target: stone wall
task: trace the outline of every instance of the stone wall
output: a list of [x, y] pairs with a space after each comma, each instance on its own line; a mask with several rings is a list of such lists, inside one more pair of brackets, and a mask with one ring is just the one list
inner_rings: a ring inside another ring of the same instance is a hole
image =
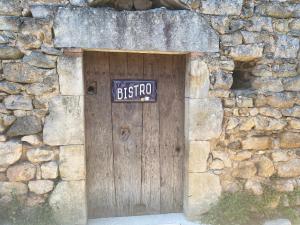
[[[17, 1], [0, 0], [0, 63], [1, 78], [0, 87], [1, 102], [0, 123], [1, 134], [0, 151], [0, 205], [8, 203], [12, 197], [9, 192], [13, 192], [23, 199], [28, 206], [38, 205], [48, 201], [54, 209], [61, 224], [86, 224], [85, 176], [84, 122], [83, 107], [82, 54], [73, 53], [69, 56], [60, 49], [53, 48], [53, 17], [49, 14], [51, 10], [57, 8], [57, 4], [67, 4], [67, 1], [25, 1], [21, 4]], [[49, 5], [44, 11], [41, 4]]]
[[299, 43], [300, 31], [299, 22], [300, 4], [295, 3], [299, 1], [244, 1], [243, 8], [236, 7], [231, 16], [225, 15], [229, 13], [224, 6], [224, 12], [217, 12], [212, 8], [203, 11], [214, 15], [206, 17], [211, 23], [212, 27], [217, 30], [220, 35], [220, 55], [202, 57], [207, 63], [210, 73], [210, 95], [223, 99], [224, 117], [221, 136], [211, 143], [211, 152], [207, 159], [208, 169], [219, 175], [223, 191], [234, 192], [240, 190], [248, 190], [258, 195], [263, 194], [263, 186], [271, 186], [281, 192], [289, 192], [300, 187], [300, 157], [299, 94], [300, 88], [299, 75]]
[[[270, 185], [283, 192], [291, 191], [300, 186], [300, 72], [299, 68], [300, 6], [297, 0], [262, 0], [258, 1], [246, 0], [202, 0], [193, 8], [217, 35], [220, 40], [220, 49], [207, 41], [214, 49], [206, 49], [206, 53], [190, 54], [186, 78], [186, 109], [187, 165], [186, 188], [186, 211], [191, 217], [208, 210], [210, 204], [216, 202], [222, 191], [250, 190], [258, 195], [263, 193], [263, 185]], [[53, 24], [59, 6], [64, 7], [89, 7], [86, 0], [31, 0], [27, 1], [11, 0], [0, 0], [0, 133], [0, 205], [9, 202], [11, 198], [10, 192], [14, 190], [17, 195], [23, 196], [28, 206], [39, 204], [49, 201], [63, 224], [86, 224], [84, 127], [83, 104], [82, 52], [71, 52], [66, 49], [55, 47]], [[197, 50], [203, 47], [195, 46]]]

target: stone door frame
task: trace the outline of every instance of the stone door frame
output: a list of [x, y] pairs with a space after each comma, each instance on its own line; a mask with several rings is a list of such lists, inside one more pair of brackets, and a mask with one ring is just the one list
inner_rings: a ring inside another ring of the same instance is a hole
[[[185, 129], [185, 167], [183, 209], [186, 216], [191, 219], [195, 218], [209, 209], [209, 205], [217, 200], [221, 191], [219, 182], [219, 177], [207, 171], [207, 167], [206, 162], [210, 152], [211, 140], [218, 137], [221, 132], [221, 127], [223, 116], [222, 104], [219, 99], [209, 97], [209, 72], [207, 64], [203, 60], [199, 58], [197, 53], [187, 53], [186, 58], [185, 89], [185, 119], [184, 123]], [[61, 70], [70, 70], [69, 75], [75, 79], [73, 85], [78, 90], [73, 93], [66, 93], [68, 97], [77, 97], [81, 98], [81, 111], [84, 112], [84, 87], [83, 52], [90, 49], [70, 49], [66, 48], [63, 55], [58, 59], [58, 72]], [[76, 189], [77, 195], [81, 195], [84, 201], [84, 205], [72, 205], [73, 209], [69, 211], [78, 211], [83, 216], [85, 221], [87, 221], [87, 210], [85, 186], [86, 176], [84, 179], [80, 179], [83, 183], [84, 188], [80, 190], [84, 193], [79, 193]], [[85, 120], [83, 115], [76, 121], [84, 127]], [[159, 54], [173, 54], [173, 52], [155, 52]], [[83, 162], [78, 162], [85, 165], [86, 161], [84, 152]], [[133, 51], [123, 51], [129, 53]], [[151, 54], [155, 53], [151, 50]], [[62, 88], [60, 92], [64, 92]], [[100, 49], [97, 51], [104, 51]]]
[[[120, 12], [103, 8], [82, 8], [60, 7], [54, 19], [55, 47], [63, 49], [64, 53], [58, 58], [57, 71], [59, 76], [60, 90], [60, 95], [55, 97], [50, 101], [49, 108], [50, 113], [46, 120], [43, 137], [46, 144], [59, 146], [66, 145], [79, 145], [81, 153], [76, 153], [74, 157], [69, 155], [68, 161], [81, 166], [83, 173], [76, 176], [62, 176], [64, 191], [70, 194], [70, 199], [75, 198], [74, 204], [69, 204], [54, 198], [51, 202], [59, 206], [57, 212], [59, 218], [64, 218], [65, 224], [82, 225], [87, 223], [86, 176], [86, 168], [84, 128], [84, 92], [83, 51], [125, 52], [130, 53], [186, 54], [185, 93], [185, 116], [184, 120], [185, 152], [185, 158], [183, 211], [188, 218], [192, 219], [207, 211], [212, 203], [216, 202], [221, 193], [220, 177], [207, 170], [207, 162], [214, 140], [218, 138], [222, 132], [223, 112], [221, 100], [209, 94], [210, 83], [209, 60], [209, 54], [219, 53], [219, 36], [209, 25], [204, 17], [195, 12], [182, 10], [175, 11], [161, 9], [136, 12], [124, 11]], [[53, 136], [53, 129], [48, 128], [54, 128], [57, 132]], [[53, 118], [59, 117], [59, 121]]]

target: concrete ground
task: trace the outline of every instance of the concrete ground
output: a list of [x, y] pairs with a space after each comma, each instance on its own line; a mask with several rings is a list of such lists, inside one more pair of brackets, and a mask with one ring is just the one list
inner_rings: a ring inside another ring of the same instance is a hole
[[199, 225], [199, 223], [195, 223], [193, 222], [187, 221], [182, 213], [174, 213], [170, 214], [150, 215], [143, 216], [121, 217], [107, 218], [95, 219], [89, 220], [88, 225]]

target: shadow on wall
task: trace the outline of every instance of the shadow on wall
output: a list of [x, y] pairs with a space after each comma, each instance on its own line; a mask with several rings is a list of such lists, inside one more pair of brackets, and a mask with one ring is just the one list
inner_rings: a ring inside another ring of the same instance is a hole
[[107, 6], [112, 7], [119, 10], [144, 10], [154, 8], [165, 7], [171, 9], [195, 9], [199, 8], [200, 4], [200, 0], [88, 0], [88, 4], [93, 7]]

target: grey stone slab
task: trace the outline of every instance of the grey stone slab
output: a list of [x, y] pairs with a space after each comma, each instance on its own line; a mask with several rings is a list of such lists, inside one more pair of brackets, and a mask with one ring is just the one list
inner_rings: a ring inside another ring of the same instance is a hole
[[49, 203], [53, 210], [54, 215], [56, 219], [57, 223], [65, 225], [87, 225], [87, 214], [86, 192], [85, 181], [60, 181], [50, 196]]
[[43, 139], [45, 143], [52, 146], [65, 145], [80, 144], [84, 144], [84, 130], [83, 123], [84, 125], [83, 106], [83, 96], [55, 96], [51, 101], [49, 105], [49, 109], [50, 113], [46, 118], [43, 133]]
[[145, 11], [117, 11], [105, 8], [83, 8], [61, 7], [58, 11], [54, 21], [55, 47], [70, 47], [91, 49], [124, 50], [149, 51], [191, 52], [218, 52], [219, 48], [219, 38], [215, 31], [210, 27], [205, 19], [198, 13], [186, 10], [174, 11], [163, 9], [157, 9]]
[[221, 103], [220, 99], [214, 98], [209, 99], [187, 99], [188, 109], [186, 115], [188, 117], [187, 122], [187, 129], [188, 129], [187, 133], [189, 140], [193, 141], [208, 140], [219, 137], [221, 133], [222, 129], [223, 113], [222, 103]]

